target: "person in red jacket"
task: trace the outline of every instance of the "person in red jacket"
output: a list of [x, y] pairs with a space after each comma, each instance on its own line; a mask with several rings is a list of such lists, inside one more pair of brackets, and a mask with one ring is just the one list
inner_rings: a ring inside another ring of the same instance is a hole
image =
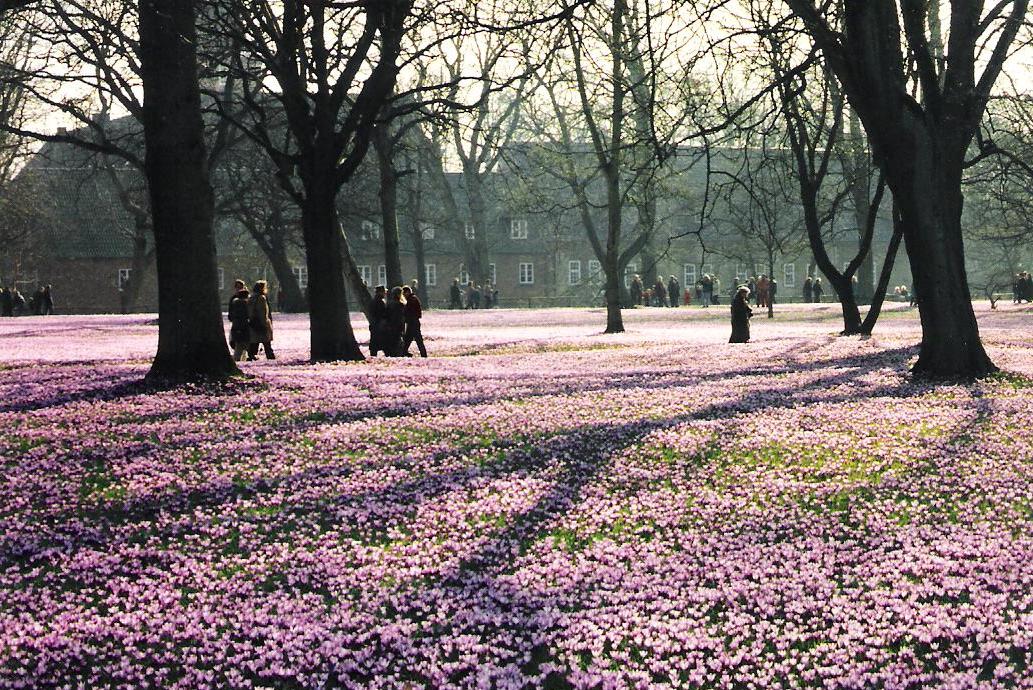
[[411, 356], [408, 350], [412, 343], [416, 342], [421, 357], [426, 358], [427, 353], [421, 331], [422, 306], [417, 296], [408, 285], [402, 289], [405, 302], [404, 312], [405, 316], [405, 333], [403, 341], [403, 353], [407, 356]]

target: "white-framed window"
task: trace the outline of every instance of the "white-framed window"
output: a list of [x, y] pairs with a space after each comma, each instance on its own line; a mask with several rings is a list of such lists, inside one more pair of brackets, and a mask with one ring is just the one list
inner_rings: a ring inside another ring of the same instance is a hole
[[423, 240], [434, 240], [436, 235], [436, 228], [432, 225], [428, 223], [421, 223], [421, 232]]
[[425, 265], [425, 273], [424, 282], [426, 286], [437, 286], [437, 275], [436, 264], [429, 263]]
[[588, 261], [588, 279], [591, 281], [598, 281], [601, 277], [601, 264], [598, 260], [592, 259]]
[[523, 262], [519, 264], [519, 284], [524, 285], [529, 285], [534, 284], [534, 267], [533, 263]]
[[528, 238], [528, 221], [525, 219], [511, 219], [511, 239], [523, 240]]
[[489, 271], [490, 281], [492, 285], [497, 285], [497, 280], [496, 263], [489, 263]]
[[714, 276], [714, 270], [712, 264], [703, 264], [700, 268], [700, 275], [709, 275]]
[[367, 265], [359, 265], [357, 267], [360, 277], [362, 281], [366, 286], [370, 285], [372, 278], [371, 266]]
[[217, 268], [218, 276], [218, 284], [219, 290], [225, 289], [225, 270], [222, 266]]
[[785, 263], [783, 267], [783, 275], [784, 277], [782, 287], [789, 288], [794, 288], [796, 281], [796, 268], [794, 263]]
[[740, 263], [736, 267], [736, 281], [743, 281], [750, 276], [748, 276], [748, 270], [745, 265]]
[[582, 282], [581, 260], [568, 260], [568, 285], [578, 285]]
[[303, 290], [308, 287], [308, 270], [307, 266], [296, 266], [291, 269], [297, 280], [299, 288]]
[[624, 280], [624, 284], [626, 288], [629, 288], [634, 275], [638, 273], [638, 263], [630, 263], [625, 267]]
[[369, 220], [364, 220], [360, 223], [362, 240], [376, 240], [380, 238], [380, 226], [374, 222]]
[[459, 273], [459, 280], [461, 285], [465, 287], [470, 281], [470, 275], [464, 264], [460, 264]]
[[124, 289], [130, 280], [132, 273], [132, 268], [122, 268], [118, 269], [117, 278], [117, 286], [119, 290]]
[[687, 288], [692, 288], [695, 284], [697, 280], [696, 264], [683, 264], [683, 285]]
[[387, 274], [385, 265], [378, 265], [378, 280], [377, 284], [386, 286], [387, 282]]
[[254, 268], [254, 277], [256, 281], [261, 280], [267, 280], [267, 267], [262, 266]]
[[767, 275], [767, 268], [762, 264], [756, 264], [754, 268], [754, 272], [753, 276], [758, 278], [762, 275]]
[[464, 235], [467, 240], [473, 240], [476, 236], [476, 232], [474, 224], [470, 222], [466, 222], [464, 225]]

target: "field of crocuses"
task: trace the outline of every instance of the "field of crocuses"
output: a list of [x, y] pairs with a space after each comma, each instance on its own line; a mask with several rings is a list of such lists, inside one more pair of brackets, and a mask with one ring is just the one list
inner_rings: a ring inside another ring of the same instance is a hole
[[977, 384], [933, 387], [906, 377], [919, 335], [916, 313], [893, 304], [870, 339], [838, 338], [834, 306], [783, 307], [772, 322], [757, 315], [750, 345], [728, 345], [727, 307], [628, 311], [625, 335], [601, 335], [601, 310], [431, 312], [423, 322], [432, 358], [314, 366], [306, 364], [307, 326], [304, 317], [276, 318], [278, 360], [243, 365], [253, 378], [222, 387], [147, 391], [139, 384], [157, 339], [151, 316], [0, 319], [0, 688], [1033, 688], [1033, 308], [979, 304], [980, 328], [993, 358], [1008, 373]]

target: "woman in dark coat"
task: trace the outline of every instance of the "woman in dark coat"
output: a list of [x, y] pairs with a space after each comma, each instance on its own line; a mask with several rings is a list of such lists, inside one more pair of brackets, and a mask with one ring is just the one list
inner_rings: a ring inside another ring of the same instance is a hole
[[403, 339], [405, 327], [405, 304], [400, 285], [391, 289], [387, 300], [385, 317], [382, 322], [383, 330], [380, 336], [380, 345], [387, 356], [392, 357], [403, 356]]
[[753, 313], [748, 303], [750, 291], [747, 287], [741, 286], [737, 291], [733, 299], [731, 307], [731, 314], [732, 332], [729, 343], [748, 343], [750, 339], [750, 329], [749, 320]]
[[248, 303], [249, 313], [250, 341], [248, 354], [250, 359], [254, 359], [259, 345], [263, 346], [267, 359], [276, 359], [272, 347], [273, 333], [270, 310], [267, 293], [267, 282], [262, 280], [255, 283], [253, 291]]

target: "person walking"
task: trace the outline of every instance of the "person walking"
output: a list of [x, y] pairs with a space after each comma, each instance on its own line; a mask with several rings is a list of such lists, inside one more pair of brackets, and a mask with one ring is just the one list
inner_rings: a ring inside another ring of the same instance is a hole
[[658, 276], [653, 288], [654, 300], [653, 304], [657, 307], [666, 307], [668, 303], [667, 296], [667, 291], [662, 276]]
[[736, 292], [731, 305], [731, 318], [732, 332], [728, 343], [748, 343], [750, 339], [750, 319], [753, 313], [748, 303], [750, 292], [748, 287], [740, 286]]
[[778, 283], [773, 277], [769, 281], [768, 289], [768, 293], [769, 307], [774, 305], [777, 292], [778, 288]]
[[273, 334], [271, 315], [267, 292], [269, 284], [264, 279], [256, 282], [248, 302], [249, 312], [249, 329], [250, 333], [248, 354], [250, 360], [255, 360], [260, 344], [263, 348], [267, 359], [271, 360], [276, 359], [272, 346]]
[[701, 281], [702, 303], [702, 308], [708, 308], [712, 302], [713, 296], [713, 278], [708, 274], [703, 274]]
[[449, 304], [449, 309], [462, 309], [462, 291], [459, 283], [459, 279], [455, 278], [449, 290], [450, 299]]
[[10, 290], [4, 287], [0, 287], [0, 316], [6, 317], [13, 316], [13, 302]]
[[380, 343], [388, 357], [398, 357], [403, 356], [403, 340], [406, 320], [405, 307], [406, 302], [403, 297], [403, 287], [397, 286], [391, 289], [386, 302], [386, 309]]
[[630, 295], [633, 305], [636, 306], [642, 304], [643, 294], [643, 285], [639, 274], [634, 274], [630, 286]]
[[250, 336], [249, 313], [249, 300], [250, 294], [243, 280], [234, 280], [234, 292], [228, 305], [228, 319], [231, 325], [229, 340], [229, 344], [233, 351], [234, 360], [240, 362], [247, 353], [249, 361], [255, 359], [249, 353]]
[[823, 294], [823, 290], [822, 283], [820, 278], [815, 278], [812, 287], [813, 302], [817, 303], [821, 303], [821, 299]]
[[409, 286], [403, 288], [405, 327], [405, 334], [403, 342], [403, 352], [404, 356], [410, 356], [409, 349], [412, 343], [416, 342], [421, 358], [427, 358], [427, 353], [421, 331], [422, 306], [418, 297]]
[[381, 335], [384, 329], [383, 323], [386, 318], [387, 305], [385, 300], [386, 296], [386, 287], [382, 285], [377, 285], [375, 289], [374, 295], [371, 302], [369, 312], [369, 329], [370, 333], [369, 344], [369, 352], [371, 358], [377, 357], [378, 352], [384, 351], [387, 354], [381, 343]]
[[812, 279], [809, 275], [805, 280], [803, 284], [802, 290], [803, 294], [803, 299], [805, 303], [811, 303], [813, 296], [813, 283]]
[[681, 295], [681, 287], [675, 276], [671, 275], [669, 279], [667, 290], [670, 307], [675, 308], [679, 306], [679, 299]]
[[52, 292], [52, 285], [48, 284], [44, 286], [42, 293], [42, 315], [52, 315], [54, 311], [54, 302]]

